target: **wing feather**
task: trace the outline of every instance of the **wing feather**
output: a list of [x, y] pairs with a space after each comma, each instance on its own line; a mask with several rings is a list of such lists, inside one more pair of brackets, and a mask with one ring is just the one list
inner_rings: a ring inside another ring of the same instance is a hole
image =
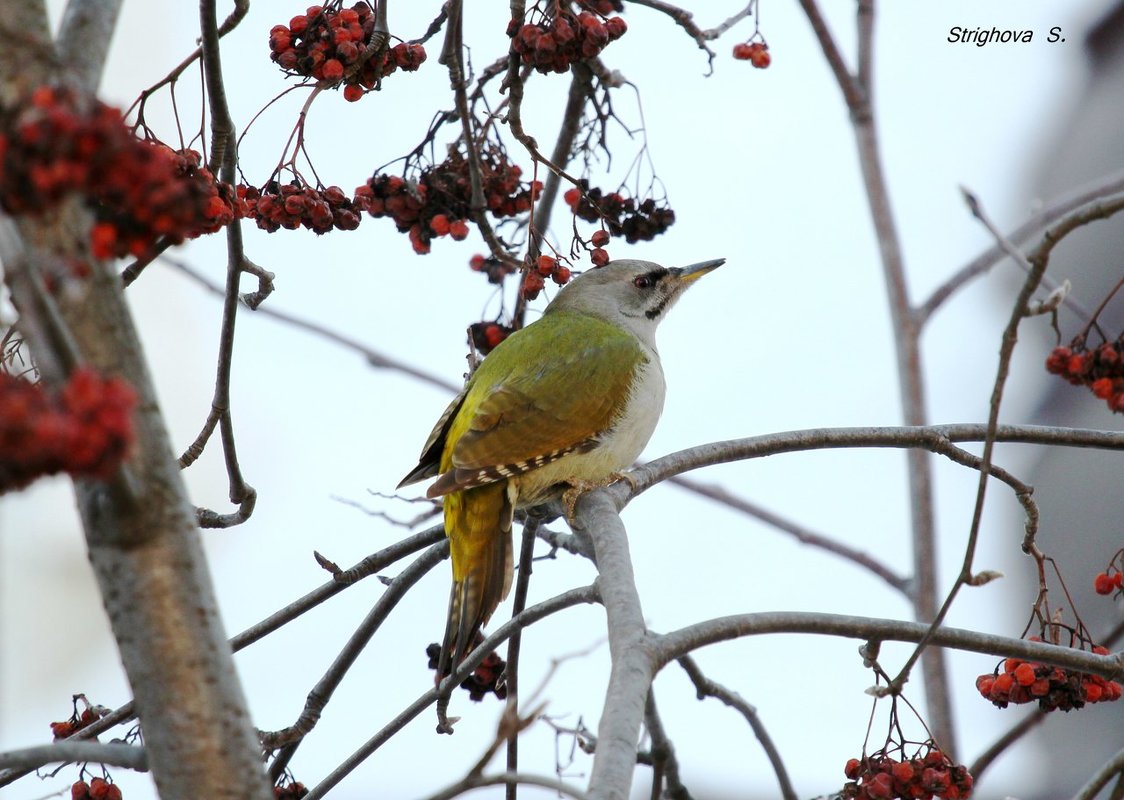
[[[427, 493], [431, 498], [516, 475], [576, 452], [586, 452], [596, 447], [626, 406], [639, 366], [649, 358], [639, 341], [628, 332], [592, 317], [565, 312], [546, 315], [532, 326], [537, 331], [527, 337], [530, 328], [512, 335], [500, 346], [505, 351], [502, 358], [495, 358], [500, 349], [484, 360], [469, 382], [458, 407], [453, 408], [440, 438], [446, 443], [437, 470], [422, 477], [440, 473], [440, 477]], [[541, 350], [545, 342], [553, 349], [545, 357]]]

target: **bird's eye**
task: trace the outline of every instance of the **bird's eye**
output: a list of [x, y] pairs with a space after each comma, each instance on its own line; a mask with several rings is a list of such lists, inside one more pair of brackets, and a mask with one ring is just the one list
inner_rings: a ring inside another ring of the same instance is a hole
[[651, 288], [654, 282], [652, 278], [648, 275], [640, 275], [633, 279], [634, 286], [639, 289], [647, 289]]

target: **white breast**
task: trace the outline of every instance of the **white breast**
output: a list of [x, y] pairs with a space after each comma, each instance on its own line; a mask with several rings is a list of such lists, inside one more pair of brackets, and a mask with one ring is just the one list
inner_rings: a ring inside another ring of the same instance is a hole
[[611, 431], [606, 434], [601, 445], [588, 452], [570, 455], [518, 477], [518, 505], [526, 506], [541, 502], [550, 494], [550, 488], [559, 483], [578, 481], [600, 482], [632, 465], [649, 441], [662, 412], [666, 389], [664, 377], [657, 352], [651, 351], [648, 363], [639, 368], [623, 412], [618, 417]]

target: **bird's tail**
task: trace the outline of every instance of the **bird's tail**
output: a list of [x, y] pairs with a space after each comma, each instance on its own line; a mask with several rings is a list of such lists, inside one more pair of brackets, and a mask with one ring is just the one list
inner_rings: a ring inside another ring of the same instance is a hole
[[513, 574], [513, 548], [512, 531], [514, 515], [513, 497], [506, 480], [488, 485], [449, 494], [444, 499], [446, 532], [450, 540], [453, 577], [446, 628], [438, 663], [438, 680], [449, 674], [475, 646], [482, 627], [509, 592]]

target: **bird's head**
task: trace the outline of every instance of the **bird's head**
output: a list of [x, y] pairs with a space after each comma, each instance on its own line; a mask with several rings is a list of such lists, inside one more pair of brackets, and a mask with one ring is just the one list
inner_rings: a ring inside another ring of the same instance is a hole
[[621, 259], [582, 273], [560, 292], [547, 308], [546, 313], [564, 310], [593, 315], [630, 330], [643, 340], [650, 341], [656, 327], [682, 294], [696, 279], [722, 265], [726, 259], [715, 259], [683, 267], [668, 268], [649, 261]]

